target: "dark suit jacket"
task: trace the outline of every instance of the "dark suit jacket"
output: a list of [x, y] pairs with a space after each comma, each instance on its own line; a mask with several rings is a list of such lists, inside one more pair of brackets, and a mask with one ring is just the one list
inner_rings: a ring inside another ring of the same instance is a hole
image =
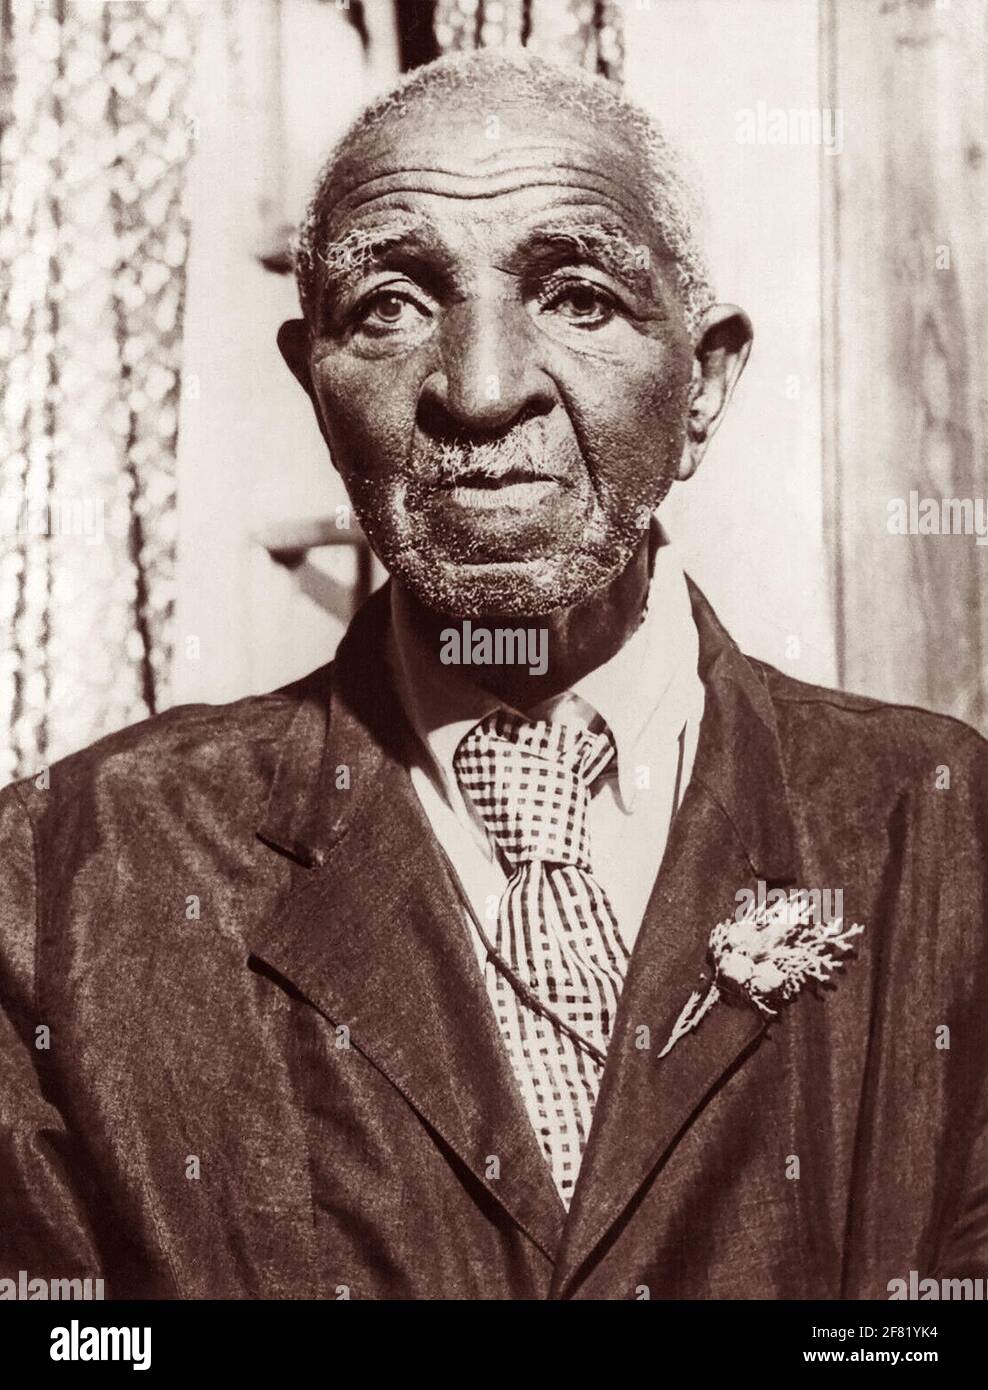
[[[988, 1271], [988, 1140], [986, 1136], [986, 743], [955, 721], [804, 685], [741, 655], [694, 590], [706, 703], [694, 773], [672, 830], [625, 984], [579, 1186], [566, 1217], [511, 1076], [448, 867], [402, 764], [404, 726], [381, 657], [386, 601], [378, 594], [354, 621], [334, 664], [279, 692], [222, 707], [180, 707], [54, 765], [47, 789], [28, 779], [1, 795], [2, 1060], [0, 1064], [0, 1275], [104, 1276], [108, 1296], [493, 1298], [663, 1298], [884, 1298], [892, 1278]], [[721, 1004], [661, 1062], [656, 1056], [703, 968], [709, 932], [757, 882], [844, 890], [846, 917], [867, 927], [835, 988], [804, 992], [768, 1026], [750, 1009]]]

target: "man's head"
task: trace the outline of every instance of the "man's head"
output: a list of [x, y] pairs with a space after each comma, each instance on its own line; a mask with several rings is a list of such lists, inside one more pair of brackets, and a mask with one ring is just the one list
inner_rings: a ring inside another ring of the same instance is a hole
[[641, 545], [649, 517], [675, 479], [693, 472], [747, 356], [751, 327], [738, 309], [711, 308], [712, 296], [692, 235], [690, 198], [672, 152], [644, 113], [622, 101], [608, 84], [529, 57], [484, 52], [422, 68], [364, 113], [336, 148], [320, 180], [300, 235], [297, 265], [304, 320], [285, 325], [279, 338], [286, 359], [312, 398], [324, 437], [370, 541], [384, 563], [428, 609], [457, 616], [548, 614], [586, 599], [616, 578]]

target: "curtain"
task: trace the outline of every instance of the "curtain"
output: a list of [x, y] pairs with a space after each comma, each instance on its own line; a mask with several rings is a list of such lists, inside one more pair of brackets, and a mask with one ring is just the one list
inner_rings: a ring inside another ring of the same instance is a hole
[[621, 6], [616, 0], [435, 0], [435, 37], [438, 50], [444, 52], [483, 47], [524, 46], [556, 61], [574, 64], [612, 79], [620, 81], [623, 58]]
[[3, 0], [0, 62], [0, 329], [0, 638], [0, 781], [31, 772], [108, 731], [154, 713], [168, 702], [175, 554], [174, 469], [187, 234], [182, 194], [196, 120], [185, 108], [195, 14], [183, 0], [96, 4], [65, 0]]

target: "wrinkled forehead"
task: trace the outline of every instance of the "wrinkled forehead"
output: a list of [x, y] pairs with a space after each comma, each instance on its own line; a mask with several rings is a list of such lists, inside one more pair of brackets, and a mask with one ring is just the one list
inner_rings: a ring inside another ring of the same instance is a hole
[[414, 108], [383, 120], [347, 143], [334, 166], [323, 234], [334, 239], [352, 227], [387, 210], [426, 208], [430, 219], [447, 224], [451, 235], [537, 212], [540, 207], [573, 206], [588, 217], [624, 225], [631, 239], [652, 241], [648, 177], [641, 151], [634, 149], [616, 121], [589, 120], [576, 112], [561, 112], [536, 103], [485, 104], [481, 101]]

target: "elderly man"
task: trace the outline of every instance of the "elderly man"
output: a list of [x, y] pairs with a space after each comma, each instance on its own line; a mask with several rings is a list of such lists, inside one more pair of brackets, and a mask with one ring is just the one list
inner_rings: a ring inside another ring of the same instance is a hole
[[114, 1297], [887, 1298], [897, 1280], [975, 1275], [988, 1267], [985, 1099], [985, 743], [955, 721], [800, 684], [738, 652], [652, 519], [672, 483], [696, 469], [747, 358], [752, 329], [740, 309], [713, 304], [673, 155], [648, 120], [602, 83], [531, 60], [477, 56], [424, 68], [361, 116], [329, 160], [301, 234], [297, 267], [304, 318], [282, 327], [281, 350], [306, 392], [368, 538], [393, 578], [357, 615], [333, 663], [279, 692], [224, 707], [183, 707], [106, 740], [3, 794], [2, 1269], [104, 1278]]

